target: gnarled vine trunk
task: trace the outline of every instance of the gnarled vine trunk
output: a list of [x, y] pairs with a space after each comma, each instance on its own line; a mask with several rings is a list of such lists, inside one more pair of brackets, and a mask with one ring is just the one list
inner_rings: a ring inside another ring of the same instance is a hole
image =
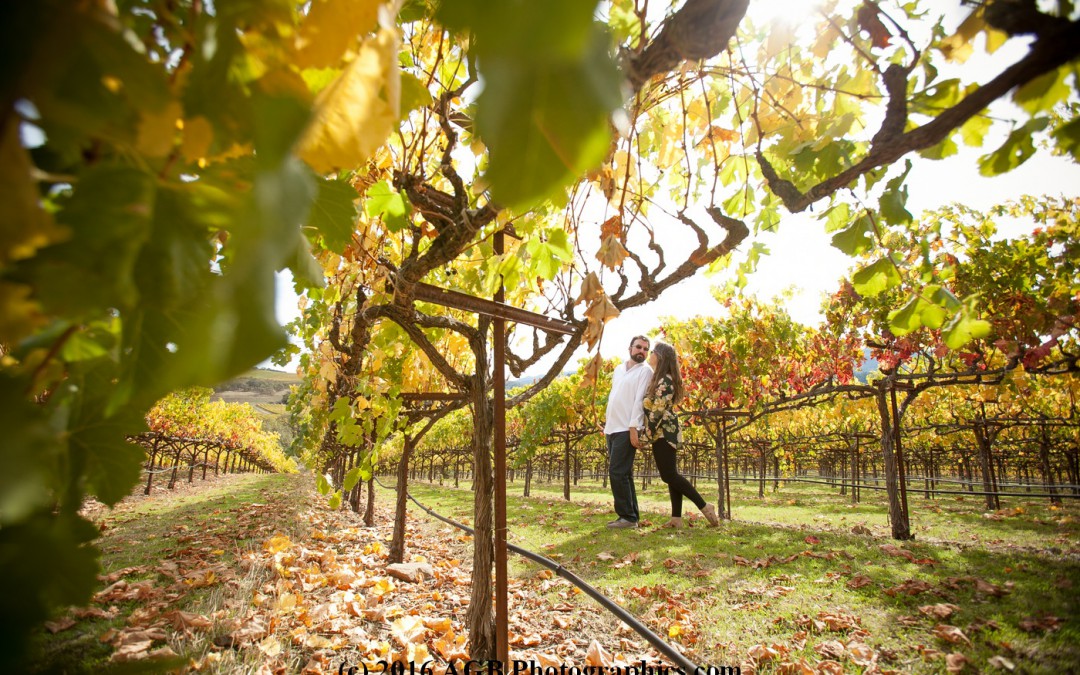
[[893, 538], [899, 540], [909, 540], [914, 538], [910, 528], [909, 516], [906, 505], [906, 487], [903, 480], [902, 459], [900, 453], [900, 422], [899, 415], [895, 414], [895, 406], [889, 407], [889, 390], [880, 387], [875, 395], [881, 423], [882, 434], [881, 439], [886, 488], [889, 505], [889, 517]]

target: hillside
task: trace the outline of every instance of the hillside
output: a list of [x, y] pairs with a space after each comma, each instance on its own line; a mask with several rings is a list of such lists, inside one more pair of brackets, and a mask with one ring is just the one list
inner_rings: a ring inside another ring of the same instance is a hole
[[250, 371], [241, 376], [220, 384], [214, 388], [214, 398], [230, 402], [241, 402], [256, 405], [274, 405], [284, 403], [291, 386], [299, 383], [301, 379], [292, 373], [258, 368]]

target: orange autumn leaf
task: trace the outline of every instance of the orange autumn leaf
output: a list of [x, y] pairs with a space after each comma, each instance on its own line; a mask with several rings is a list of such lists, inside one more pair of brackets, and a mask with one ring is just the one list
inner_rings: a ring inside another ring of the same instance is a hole
[[870, 36], [874, 47], [879, 48], [884, 48], [889, 46], [892, 34], [882, 21], [880, 17], [881, 11], [874, 5], [867, 2], [860, 7], [857, 13], [857, 19], [860, 29], [866, 31]]
[[963, 643], [969, 646], [972, 644], [969, 638], [957, 627], [945, 624], [939, 624], [934, 627], [933, 632], [936, 636], [950, 643]]

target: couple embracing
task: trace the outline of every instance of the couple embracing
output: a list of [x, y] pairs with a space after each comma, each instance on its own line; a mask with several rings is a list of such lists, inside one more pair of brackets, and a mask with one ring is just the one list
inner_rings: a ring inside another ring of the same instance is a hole
[[660, 342], [650, 351], [650, 343], [647, 337], [637, 336], [631, 340], [628, 360], [614, 370], [606, 412], [605, 433], [609, 457], [609, 472], [617, 519], [607, 524], [608, 528], [637, 528], [640, 518], [633, 477], [633, 464], [637, 449], [650, 443], [655, 462], [661, 478], [668, 487], [671, 504], [671, 518], [664, 527], [681, 527], [683, 496], [693, 502], [713, 526], [720, 524], [714, 507], [706, 502], [690, 482], [677, 472], [676, 453], [683, 438], [674, 407], [683, 396], [683, 385], [675, 349], [669, 345]]

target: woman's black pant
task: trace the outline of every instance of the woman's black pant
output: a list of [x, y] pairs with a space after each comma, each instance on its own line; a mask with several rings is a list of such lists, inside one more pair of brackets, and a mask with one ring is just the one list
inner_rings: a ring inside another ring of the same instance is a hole
[[671, 514], [674, 519], [682, 516], [682, 504], [684, 496], [690, 499], [700, 510], [706, 506], [706, 502], [691, 483], [684, 477], [678, 473], [676, 462], [676, 449], [664, 439], [659, 439], [653, 442], [653, 456], [663, 482], [667, 484], [671, 503]]

